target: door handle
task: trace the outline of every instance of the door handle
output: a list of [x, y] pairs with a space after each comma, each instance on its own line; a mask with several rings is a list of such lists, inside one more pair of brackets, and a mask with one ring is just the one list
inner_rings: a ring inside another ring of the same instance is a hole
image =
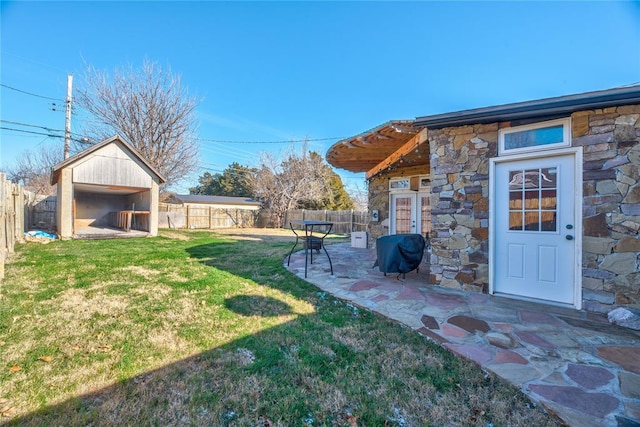
[[566, 235], [565, 238], [570, 241], [574, 239], [575, 238], [571, 235]]

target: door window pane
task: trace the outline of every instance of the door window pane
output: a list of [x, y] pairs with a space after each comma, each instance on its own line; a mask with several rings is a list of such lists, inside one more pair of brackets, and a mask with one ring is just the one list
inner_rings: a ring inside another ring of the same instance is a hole
[[541, 214], [541, 231], [547, 231], [554, 232], [557, 230], [556, 221], [556, 211], [542, 211]]
[[539, 231], [540, 227], [539, 226], [539, 212], [537, 211], [525, 211], [525, 219], [524, 230], [531, 231]]
[[522, 212], [520, 211], [510, 211], [509, 214], [509, 230], [522, 230]]

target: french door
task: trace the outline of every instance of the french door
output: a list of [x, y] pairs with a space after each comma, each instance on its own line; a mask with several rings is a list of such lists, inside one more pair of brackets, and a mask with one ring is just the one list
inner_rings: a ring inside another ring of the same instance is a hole
[[430, 224], [429, 193], [421, 193], [412, 192], [408, 193], [392, 193], [390, 201], [390, 234], [421, 234], [425, 235], [430, 229]]

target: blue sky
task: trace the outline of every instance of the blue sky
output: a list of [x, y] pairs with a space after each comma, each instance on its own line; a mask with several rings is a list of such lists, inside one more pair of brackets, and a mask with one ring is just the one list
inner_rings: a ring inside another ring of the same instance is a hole
[[[184, 190], [197, 183], [197, 176], [207, 170], [215, 174], [233, 162], [254, 166], [261, 151], [283, 152], [294, 143], [272, 143], [312, 138], [309, 148], [323, 154], [339, 138], [357, 134], [392, 119], [410, 119], [420, 116], [584, 92], [640, 83], [640, 2], [65, 2], [32, 2], [0, 1], [0, 60], [0, 127], [42, 132], [41, 128], [13, 125], [9, 121], [63, 130], [65, 114], [49, 110], [51, 100], [18, 92], [5, 86], [46, 97], [65, 98], [67, 74], [74, 73], [74, 87], [83, 86], [82, 75], [88, 63], [104, 71], [130, 65], [139, 66], [145, 58], [180, 73], [191, 94], [203, 99], [197, 110], [201, 143], [200, 170], [177, 190]], [[62, 140], [13, 130], [0, 130], [0, 170], [15, 161], [21, 151], [43, 144], [62, 144]], [[364, 176], [340, 172], [347, 186], [364, 188]], [[72, 120], [72, 132], [82, 133], [85, 118], [80, 110]], [[215, 141], [257, 141], [251, 144]]]

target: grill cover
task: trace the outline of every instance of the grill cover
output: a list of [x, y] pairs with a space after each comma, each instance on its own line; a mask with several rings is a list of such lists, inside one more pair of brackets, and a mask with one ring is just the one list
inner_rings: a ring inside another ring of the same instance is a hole
[[422, 260], [425, 246], [425, 240], [423, 236], [419, 234], [397, 234], [395, 235], [383, 236], [377, 239], [376, 244], [377, 259], [373, 267], [378, 266], [381, 272], [386, 273], [406, 273], [418, 268]]

